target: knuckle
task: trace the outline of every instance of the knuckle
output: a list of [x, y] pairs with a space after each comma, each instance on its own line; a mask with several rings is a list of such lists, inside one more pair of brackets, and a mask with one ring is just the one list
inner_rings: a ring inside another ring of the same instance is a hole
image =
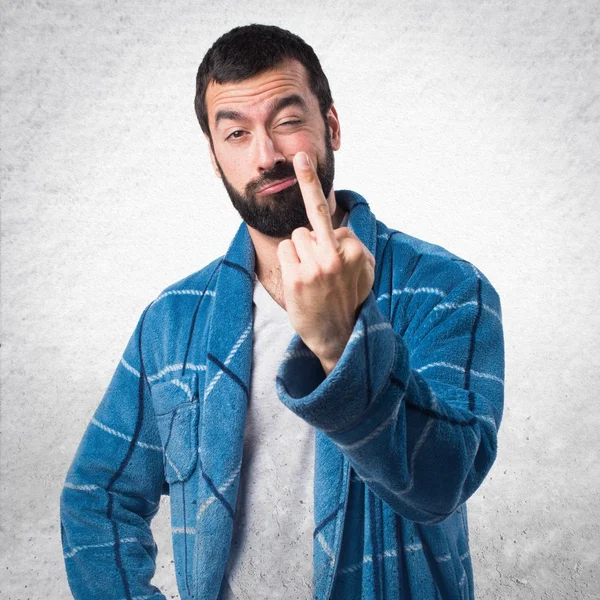
[[337, 275], [341, 273], [342, 269], [342, 261], [338, 254], [325, 257], [321, 264], [321, 269], [323, 273], [333, 275]]
[[291, 249], [291, 247], [293, 244], [291, 240], [290, 239], [286, 239], [281, 241], [278, 245], [278, 252], [283, 253], [284, 253]]
[[325, 269], [323, 264], [322, 263], [318, 263], [313, 266], [312, 273], [311, 272], [312, 277], [312, 281], [316, 281], [323, 278], [323, 277], [326, 273], [326, 269]]
[[349, 252], [348, 253], [348, 259], [351, 264], [356, 265], [360, 264], [363, 260], [364, 256], [362, 252], [359, 252], [354, 249]]
[[295, 229], [294, 229], [291, 236], [291, 239], [295, 241], [299, 241], [304, 239], [308, 236], [310, 236], [310, 231], [305, 227], [300, 227]]
[[317, 180], [316, 174], [313, 169], [307, 169], [303, 171], [302, 172], [302, 178], [306, 183], [311, 184], [316, 182]]
[[316, 205], [315, 209], [317, 213], [323, 216], [330, 216], [330, 212], [328, 204], [325, 202], [320, 202]]
[[292, 252], [293, 248], [293, 242], [290, 239], [281, 241], [277, 248], [277, 255], [280, 259], [286, 257]]
[[345, 257], [346, 255], [349, 260], [355, 260], [359, 257], [363, 255], [363, 250], [362, 245], [363, 244], [352, 238], [346, 238], [343, 245]]
[[335, 239], [339, 242], [343, 240], [348, 237], [347, 228], [345, 227], [341, 227], [334, 229], [334, 231], [333, 231]]
[[361, 264], [370, 264], [369, 254], [362, 246], [358, 246], [353, 249], [352, 254], [352, 258], [353, 262]]
[[298, 274], [297, 289], [299, 290], [304, 287], [309, 286], [314, 283], [317, 278], [316, 270], [305, 270]]
[[294, 294], [299, 293], [305, 285], [301, 271], [295, 271], [289, 279], [288, 284], [291, 288]]

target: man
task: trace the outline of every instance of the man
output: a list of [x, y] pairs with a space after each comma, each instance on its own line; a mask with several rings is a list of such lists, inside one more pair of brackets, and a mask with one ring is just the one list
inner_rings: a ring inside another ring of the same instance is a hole
[[475, 267], [440, 248], [395, 231], [376, 220], [365, 200], [355, 192], [333, 190], [334, 152], [341, 146], [340, 125], [326, 78], [312, 49], [295, 35], [275, 27], [254, 25], [234, 29], [220, 38], [205, 56], [197, 76], [196, 112], [208, 142], [212, 164], [244, 221], [225, 255], [165, 291], [145, 309], [106, 394], [86, 432], [72, 466], [62, 496], [62, 535], [68, 579], [76, 599], [164, 599], [151, 583], [157, 550], [149, 528], [162, 492], [170, 494], [175, 567], [181, 598], [466, 599], [474, 597], [465, 502], [481, 483], [494, 461], [503, 403], [503, 344], [499, 298], [490, 283]]

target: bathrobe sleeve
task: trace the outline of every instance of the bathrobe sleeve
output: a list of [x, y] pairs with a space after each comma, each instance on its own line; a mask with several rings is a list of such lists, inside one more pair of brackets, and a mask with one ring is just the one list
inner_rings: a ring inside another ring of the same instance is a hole
[[164, 478], [161, 445], [145, 377], [140, 377], [140, 331], [143, 316], [131, 339], [106, 393], [87, 428], [67, 476], [61, 498], [61, 535], [68, 581], [74, 598], [84, 600], [123, 600], [127, 598], [164, 599], [164, 595], [150, 583], [155, 571], [156, 546], [150, 528], [151, 520], [158, 510]]
[[492, 466], [497, 452], [497, 435], [503, 408], [504, 351], [499, 299], [494, 289], [485, 277], [473, 268], [473, 274], [447, 285], [445, 291], [424, 287], [419, 298], [410, 289], [413, 304], [404, 312], [413, 312], [408, 323], [405, 317], [392, 324], [382, 313], [372, 292], [363, 304], [353, 331], [341, 358], [327, 377], [315, 355], [295, 336], [280, 367], [277, 380], [278, 394], [283, 403], [313, 426], [325, 432], [344, 454], [355, 471], [378, 496], [404, 518], [423, 523], [436, 523], [448, 517], [475, 492]]

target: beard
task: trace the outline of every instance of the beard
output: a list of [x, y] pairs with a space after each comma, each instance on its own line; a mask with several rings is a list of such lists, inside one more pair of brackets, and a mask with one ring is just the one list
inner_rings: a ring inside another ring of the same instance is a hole
[[[263, 173], [259, 178], [248, 183], [245, 187], [244, 193], [240, 194], [226, 178], [217, 160], [216, 162], [225, 188], [234, 206], [246, 224], [265, 235], [276, 238], [284, 238], [290, 236], [294, 229], [301, 227], [310, 227], [310, 222], [307, 215], [303, 198], [298, 183], [278, 192], [257, 198], [256, 193], [267, 184], [296, 176], [292, 163], [278, 163], [270, 170]], [[317, 164], [317, 175], [326, 198], [329, 194], [333, 186], [334, 172], [334, 156], [329, 130], [325, 136], [325, 156], [323, 161]]]

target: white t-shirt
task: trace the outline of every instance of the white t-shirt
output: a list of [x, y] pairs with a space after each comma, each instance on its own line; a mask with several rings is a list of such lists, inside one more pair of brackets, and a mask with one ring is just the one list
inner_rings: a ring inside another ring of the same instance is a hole
[[314, 430], [279, 401], [276, 390], [275, 377], [284, 354], [295, 332], [284, 309], [279, 306], [255, 276], [253, 301], [254, 307], [253, 351], [249, 406], [247, 412], [240, 486], [234, 524], [231, 551], [226, 569], [223, 599], [229, 600], [252, 600], [263, 599], [310, 600], [313, 596], [313, 508]]

